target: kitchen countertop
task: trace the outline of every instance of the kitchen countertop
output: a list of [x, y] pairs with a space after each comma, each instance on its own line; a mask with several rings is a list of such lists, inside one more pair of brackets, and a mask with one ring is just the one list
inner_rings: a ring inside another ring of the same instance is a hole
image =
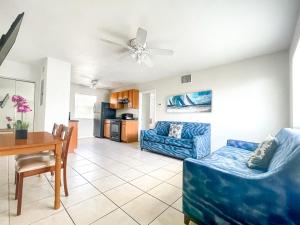
[[74, 119], [70, 119], [72, 120], [69, 120], [69, 122], [79, 122], [79, 120]]

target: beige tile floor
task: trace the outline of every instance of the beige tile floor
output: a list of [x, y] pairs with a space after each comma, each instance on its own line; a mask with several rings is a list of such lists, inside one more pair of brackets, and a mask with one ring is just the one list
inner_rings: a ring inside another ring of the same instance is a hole
[[118, 143], [103, 139], [88, 138], [80, 140], [78, 149], [75, 154], [70, 154], [68, 160], [68, 173], [69, 197], [65, 197], [62, 189], [62, 207], [58, 210], [53, 210], [53, 178], [48, 174], [40, 176], [25, 178], [24, 187], [22, 215], [16, 217], [16, 203], [14, 199], [14, 157], [0, 157], [0, 225], [26, 225], [30, 224], [41, 225], [90, 225], [135, 225], [139, 224], [164, 225], [183, 225], [182, 202], [182, 161], [149, 152], [139, 150], [137, 143], [133, 144]]

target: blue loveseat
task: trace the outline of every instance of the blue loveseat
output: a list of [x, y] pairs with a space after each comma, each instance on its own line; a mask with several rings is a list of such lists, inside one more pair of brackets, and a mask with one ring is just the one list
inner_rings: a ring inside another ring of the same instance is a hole
[[[181, 122], [159, 121], [154, 129], [146, 130], [142, 130], [140, 136], [140, 145], [141, 149], [145, 149], [151, 151], [164, 154], [183, 159], [188, 158], [192, 158], [197, 159], [201, 158], [210, 154], [210, 124], [191, 122]], [[168, 137], [170, 125], [172, 123], [178, 123], [183, 124], [181, 139], [176, 138]]]
[[246, 162], [257, 145], [256, 143], [252, 143], [240, 141], [229, 140], [226, 147], [221, 148], [209, 156], [200, 160], [188, 159], [184, 160], [183, 179], [183, 211], [185, 215], [185, 223], [188, 224], [190, 218], [200, 224], [260, 224], [264, 225], [273, 224], [283, 225], [294, 224], [300, 224], [300, 132], [292, 129], [283, 129], [276, 135], [279, 145], [266, 172], [250, 169], [246, 166]]

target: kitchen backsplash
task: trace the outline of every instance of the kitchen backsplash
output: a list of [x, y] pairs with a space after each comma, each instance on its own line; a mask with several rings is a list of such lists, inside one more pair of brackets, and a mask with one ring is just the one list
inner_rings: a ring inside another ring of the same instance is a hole
[[134, 118], [138, 118], [139, 110], [137, 109], [118, 109], [116, 112], [116, 116], [119, 117], [122, 115], [120, 114], [127, 113], [132, 113], [134, 117]]

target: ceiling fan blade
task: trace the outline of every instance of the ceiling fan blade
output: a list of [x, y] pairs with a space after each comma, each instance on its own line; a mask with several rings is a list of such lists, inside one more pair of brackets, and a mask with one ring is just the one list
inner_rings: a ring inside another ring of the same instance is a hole
[[147, 66], [149, 67], [153, 67], [153, 63], [151, 59], [148, 55], [144, 55], [142, 62]]
[[133, 49], [129, 46], [125, 44], [114, 41], [108, 40], [109, 39], [100, 38], [101, 41], [111, 44], [121, 47], [128, 49], [132, 50], [130, 49]]
[[155, 55], [173, 55], [174, 53], [174, 51], [173, 50], [163, 49], [148, 49], [149, 53]]
[[142, 28], [138, 28], [136, 36], [136, 40], [137, 44], [144, 47], [146, 43], [147, 35], [147, 31]]

